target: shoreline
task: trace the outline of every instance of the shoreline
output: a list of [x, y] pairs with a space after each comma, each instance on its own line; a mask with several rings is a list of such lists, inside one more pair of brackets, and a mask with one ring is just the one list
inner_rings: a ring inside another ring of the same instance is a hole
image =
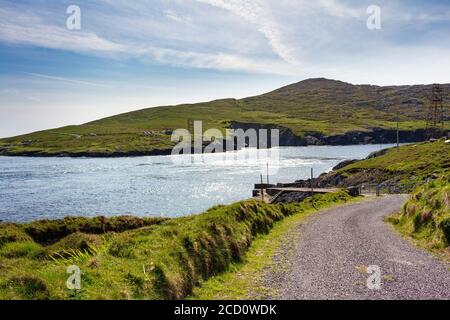
[[[253, 123], [242, 123], [234, 122], [232, 128], [236, 130], [257, 130], [264, 129], [266, 130], [276, 128], [280, 129], [280, 134], [278, 146], [283, 147], [329, 146], [373, 145], [384, 144], [393, 144], [397, 143], [397, 130], [381, 128], [374, 128], [368, 131], [349, 131], [342, 134], [326, 136], [319, 132], [310, 132], [301, 137], [294, 134], [290, 129], [278, 126], [272, 126]], [[11, 157], [52, 158], [125, 158], [149, 156], [167, 156], [172, 154], [172, 151], [175, 146], [165, 147], [148, 150], [114, 151], [69, 151], [65, 150], [57, 151], [46, 151], [37, 147], [31, 148], [27, 150], [27, 146], [22, 143], [17, 144], [0, 146], [0, 156]], [[406, 143], [419, 143], [427, 140], [427, 133], [425, 129], [399, 130], [399, 142], [403, 144]], [[243, 148], [235, 145], [232, 149], [235, 151]], [[449, 131], [444, 129], [441, 135], [447, 135]], [[225, 148], [222, 152], [228, 152]]]
[[[133, 158], [155, 156], [171, 156], [172, 148], [170, 149], [163, 149], [147, 151], [118, 152], [110, 153], [87, 152], [71, 153], [66, 152], [58, 153], [43, 153], [38, 151], [30, 152], [4, 153], [0, 151], [0, 157], [19, 158], [17, 157], [30, 158], [72, 158], [77, 159], [81, 158], [100, 159], [125, 158]], [[378, 145], [388, 145], [395, 144], [397, 141], [387, 141], [380, 143], [364, 143], [342, 144], [318, 144], [296, 145], [280, 145], [279, 147], [336, 147], [355, 146]], [[399, 144], [416, 143], [425, 142], [423, 141], [406, 141], [402, 140]], [[217, 154], [215, 153], [195, 153], [187, 155], [210, 154]], [[234, 150], [232, 151], [239, 151], [244, 149]], [[223, 151], [223, 153], [227, 153], [230, 151]], [[178, 155], [184, 155], [183, 153]]]

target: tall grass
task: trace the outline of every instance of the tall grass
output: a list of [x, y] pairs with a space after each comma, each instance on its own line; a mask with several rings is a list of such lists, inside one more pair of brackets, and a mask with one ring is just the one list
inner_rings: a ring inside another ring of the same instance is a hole
[[[159, 224], [121, 232], [112, 232], [99, 236], [76, 232], [51, 245], [44, 245], [32, 242], [47, 255], [24, 254], [7, 256], [2, 254], [4, 248], [0, 250], [0, 299], [31, 299], [36, 298], [65, 299], [74, 297], [64, 286], [67, 278], [66, 267], [75, 263], [82, 269], [82, 290], [76, 294], [76, 299], [182, 299], [191, 293], [194, 287], [210, 277], [226, 271], [232, 263], [244, 260], [249, 247], [257, 235], [269, 233], [275, 223], [291, 215], [321, 208], [333, 203], [344, 202], [351, 198], [345, 191], [334, 194], [320, 195], [306, 199], [303, 203], [270, 205], [256, 201], [246, 201], [226, 206], [217, 206], [200, 215], [166, 220]], [[36, 296], [29, 290], [23, 287], [36, 284]]]
[[402, 213], [394, 222], [410, 235], [417, 239], [426, 240], [430, 247], [438, 249], [450, 247], [450, 177], [446, 176], [436, 180], [432, 181], [416, 189], [404, 207]]

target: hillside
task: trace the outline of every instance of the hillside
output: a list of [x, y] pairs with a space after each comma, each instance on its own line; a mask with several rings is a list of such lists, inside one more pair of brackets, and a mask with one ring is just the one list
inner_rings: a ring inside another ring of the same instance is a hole
[[[415, 188], [422, 185], [428, 180], [450, 176], [450, 144], [446, 143], [443, 139], [433, 142], [426, 142], [402, 146], [398, 152], [396, 148], [387, 149], [370, 156], [364, 160], [346, 163], [338, 166], [332, 172], [324, 174], [314, 180], [314, 184], [318, 187], [343, 186], [341, 187], [356, 186], [363, 184], [379, 184], [381, 188], [388, 189], [392, 192], [409, 193]], [[299, 186], [309, 186], [311, 181], [298, 181]]]
[[[174, 129], [186, 128], [188, 119], [203, 120], [205, 130], [209, 128], [220, 128], [259, 127], [263, 125], [277, 126], [283, 129], [281, 145], [329, 144], [340, 144], [392, 142], [395, 138], [396, 117], [399, 112], [401, 140], [406, 142], [422, 140], [424, 136], [423, 130], [415, 131], [425, 127], [425, 114], [432, 85], [398, 86], [384, 87], [352, 84], [320, 78], [302, 81], [259, 96], [242, 99], [227, 99], [195, 104], [150, 108], [123, 114], [76, 126], [71, 126], [38, 132], [0, 140], [0, 155], [24, 155], [47, 156], [57, 155], [84, 156], [117, 156], [167, 154], [171, 149], [170, 134]], [[450, 85], [443, 85], [444, 92], [450, 92]], [[450, 100], [446, 96], [446, 105], [450, 105]]]

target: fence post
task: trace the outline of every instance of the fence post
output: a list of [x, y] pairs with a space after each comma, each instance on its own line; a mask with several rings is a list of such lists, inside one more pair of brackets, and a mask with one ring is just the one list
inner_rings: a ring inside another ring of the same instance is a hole
[[263, 180], [263, 176], [261, 173], [261, 199], [263, 203], [264, 201], [264, 191]]

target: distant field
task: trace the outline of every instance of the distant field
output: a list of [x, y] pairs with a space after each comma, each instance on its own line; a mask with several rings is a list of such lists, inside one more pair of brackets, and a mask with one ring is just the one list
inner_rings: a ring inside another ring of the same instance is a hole
[[[395, 87], [357, 86], [338, 81], [322, 79], [311, 79], [294, 84], [263, 95], [239, 100], [228, 99], [196, 104], [150, 108], [114, 116], [78, 126], [71, 126], [38, 132], [0, 140], [0, 154], [13, 155], [23, 153], [34, 153], [38, 155], [89, 153], [109, 154], [118, 153], [147, 152], [171, 148], [170, 134], [174, 129], [187, 128], [187, 119], [203, 120], [204, 129], [217, 128], [224, 130], [230, 127], [231, 121], [259, 124], [269, 124], [289, 128], [298, 138], [313, 133], [327, 135], [339, 135], [351, 131], [369, 131], [375, 128], [392, 129], [396, 128], [398, 112], [401, 130], [413, 130], [425, 127], [425, 111], [427, 107], [427, 98], [432, 86], [403, 86]], [[450, 84], [443, 87], [449, 92]], [[450, 130], [450, 124], [445, 127]]]

